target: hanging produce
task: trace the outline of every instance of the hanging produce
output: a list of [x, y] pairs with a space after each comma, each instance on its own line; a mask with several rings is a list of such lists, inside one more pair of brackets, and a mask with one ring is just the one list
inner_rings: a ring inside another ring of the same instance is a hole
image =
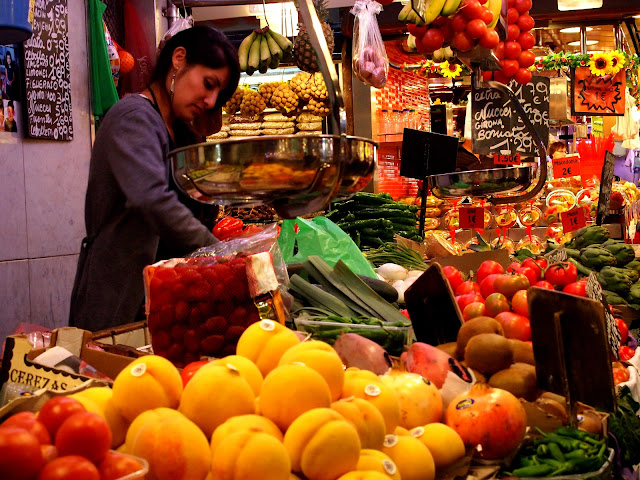
[[383, 8], [380, 4], [372, 0], [357, 0], [351, 12], [356, 17], [353, 36], [353, 72], [362, 82], [375, 88], [383, 88], [386, 83], [389, 66], [388, 59], [377, 21], [376, 16]]
[[[309, 27], [302, 22], [298, 22], [298, 35], [294, 38], [293, 57], [294, 62], [299, 69], [308, 72], [319, 72], [319, 68], [315, 50], [311, 44], [309, 35], [307, 29]], [[335, 43], [331, 27], [327, 21], [329, 14], [325, 0], [314, 0], [313, 3], [322, 27], [322, 33], [325, 38], [330, 55], [333, 53]]]
[[293, 44], [289, 39], [270, 29], [268, 25], [265, 28], [255, 30], [243, 40], [239, 48], [238, 53], [239, 61], [241, 70], [252, 76], [257, 71], [264, 73], [270, 68], [277, 68], [282, 61], [290, 61], [293, 48]]

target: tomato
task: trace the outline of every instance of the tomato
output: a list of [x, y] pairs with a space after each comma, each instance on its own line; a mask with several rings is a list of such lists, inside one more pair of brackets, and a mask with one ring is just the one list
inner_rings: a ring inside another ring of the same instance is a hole
[[457, 268], [450, 266], [443, 266], [442, 269], [443, 273], [446, 277], [453, 291], [456, 292], [457, 288], [464, 282], [464, 279], [461, 272]]
[[187, 383], [200, 368], [210, 362], [206, 360], [201, 361], [195, 361], [188, 364], [184, 367], [181, 373], [182, 382], [185, 387]]
[[527, 68], [531, 66], [535, 63], [535, 54], [532, 52], [528, 50], [523, 50], [519, 56], [518, 58], [518, 62], [520, 65], [520, 67]]
[[449, 23], [446, 24], [440, 27], [440, 29], [444, 37], [444, 41], [448, 44], [453, 40], [454, 32]]
[[513, 24], [509, 24], [507, 28], [507, 40], [512, 41], [516, 41], [517, 39], [520, 34], [520, 29], [517, 25]]
[[463, 318], [465, 322], [473, 318], [480, 316], [485, 316], [486, 308], [484, 303], [480, 302], [472, 302], [465, 307], [463, 311]]
[[434, 51], [439, 49], [443, 46], [444, 40], [444, 36], [439, 28], [431, 28], [425, 32], [422, 39], [422, 44], [429, 50]]
[[520, 14], [518, 12], [515, 8], [511, 7], [512, 8], [508, 8], [507, 16], [508, 24], [516, 24]]
[[392, 0], [375, 0], [382, 5], [388, 5], [392, 3], [394, 1]]
[[453, 44], [456, 49], [462, 52], [468, 51], [472, 49], [474, 45], [473, 41], [466, 32], [456, 32], [453, 39]]
[[518, 27], [519, 27], [522, 32], [528, 32], [533, 29], [535, 25], [535, 21], [534, 20], [530, 15], [526, 14], [520, 16], [517, 22]]
[[490, 294], [495, 292], [494, 285], [493, 286], [494, 280], [501, 274], [489, 274], [480, 284], [480, 292], [482, 296], [486, 299]]
[[516, 273], [516, 270], [522, 266], [520, 262], [516, 261], [510, 264], [506, 271], [506, 273]]
[[504, 84], [508, 84], [511, 78], [512, 77], [507, 76], [501, 71], [495, 71], [494, 74], [494, 80], [500, 82]]
[[538, 278], [542, 278], [543, 269], [545, 269], [548, 265], [547, 260], [541, 257], [535, 259], [530, 257], [525, 259], [522, 263], [522, 265], [533, 269], [538, 274]]
[[44, 462], [45, 463], [47, 463], [57, 458], [57, 450], [54, 445], [41, 445], [41, 451]]
[[517, 41], [521, 46], [523, 50], [528, 50], [534, 47], [535, 43], [535, 39], [534, 35], [529, 32], [522, 32], [521, 30], [521, 32], [517, 40]]
[[0, 428], [9, 427], [23, 428], [34, 435], [37, 438], [41, 445], [45, 445], [52, 444], [51, 436], [43, 423], [38, 420], [36, 414], [26, 411], [15, 414], [11, 416], [0, 425]]
[[6, 479], [25, 480], [30, 480], [36, 478], [44, 463], [41, 451], [41, 446], [38, 440], [34, 435], [22, 428], [10, 427], [0, 428], [0, 478]]
[[510, 312], [503, 312], [498, 314], [495, 318], [502, 326], [504, 331], [504, 335], [506, 338], [515, 339], [523, 341], [527, 341], [531, 340], [531, 331], [529, 319], [521, 315]]
[[512, 77], [520, 67], [518, 61], [509, 59], [504, 59], [502, 62], [503, 65], [502, 72], [506, 77]]
[[549, 282], [545, 280], [543, 280], [536, 282], [536, 284], [534, 286], [541, 288], [552, 290], [555, 290], [554, 286]]
[[503, 274], [496, 278], [494, 282], [494, 287], [496, 291], [503, 294], [508, 298], [510, 298], [519, 290], [527, 289], [530, 285], [529, 279], [524, 275], [516, 273], [517, 274]]
[[[482, 77], [484, 82], [489, 81], [493, 79], [493, 72], [491, 71], [482, 71]], [[482, 44], [482, 38], [480, 41], [480, 44]]]
[[78, 455], [66, 455], [58, 458], [46, 464], [40, 473], [38, 480], [100, 480], [100, 475], [98, 470], [94, 464], [88, 459]]
[[480, 293], [480, 288], [479, 284], [470, 280], [465, 281], [456, 288], [455, 293], [457, 296], [462, 295], [474, 292]]
[[451, 27], [454, 32], [465, 32], [468, 21], [462, 13], [458, 13], [451, 17], [450, 24]]
[[60, 456], [73, 455], [80, 455], [87, 458], [92, 461], [97, 462], [103, 459], [109, 450], [111, 444], [112, 436], [111, 430], [105, 420], [99, 415], [92, 412], [80, 412], [72, 415], [66, 419], [59, 429], [55, 437], [55, 445]]
[[621, 361], [628, 361], [632, 358], [633, 358], [635, 354], [635, 350], [634, 349], [630, 347], [625, 345], [621, 345], [619, 348], [619, 357]]
[[512, 308], [513, 312], [520, 315], [529, 318], [528, 303], [527, 294], [527, 290], [520, 290], [515, 293], [512, 299]]
[[629, 333], [629, 329], [626, 323], [623, 319], [620, 318], [616, 318], [615, 321], [621, 336], [621, 342], [623, 343], [627, 340]]
[[449, 18], [445, 16], [440, 15], [434, 20], [431, 23], [432, 26], [440, 27], [449, 23]]
[[587, 297], [586, 288], [586, 280], [582, 280], [565, 285], [562, 290], [563, 292], [583, 297]]
[[564, 287], [564, 286], [577, 281], [577, 270], [575, 265], [569, 262], [558, 262], [549, 266], [545, 272], [544, 279], [548, 281], [555, 286], [559, 286]]
[[630, 376], [629, 372], [627, 368], [617, 368], [613, 367], [612, 370], [613, 375], [614, 385], [618, 385], [629, 380]]
[[525, 68], [521, 67], [516, 73], [513, 78], [519, 83], [524, 85], [529, 83], [531, 80], [532, 76], [532, 72], [529, 70]]
[[489, 295], [485, 300], [485, 310], [487, 316], [494, 317], [500, 313], [510, 311], [509, 302], [505, 295], [501, 293], [496, 292]]
[[98, 466], [101, 480], [116, 480], [139, 471], [143, 469], [143, 465], [135, 459], [127, 455], [112, 451], [111, 450]]
[[462, 7], [461, 12], [468, 20], [479, 19], [482, 17], [483, 10], [483, 6], [481, 4], [478, 0], [466, 0]]
[[479, 40], [479, 44], [483, 47], [491, 49], [495, 48], [500, 42], [498, 33], [493, 29], [487, 29], [483, 36]]
[[514, 5], [515, 8], [518, 12], [521, 15], [526, 13], [531, 9], [532, 5], [532, 0], [515, 0]]
[[516, 60], [519, 56], [522, 50], [521, 46], [517, 42], [513, 41], [505, 41], [504, 54], [505, 58], [508, 59]]
[[75, 413], [86, 411], [85, 407], [77, 400], [73, 398], [64, 396], [50, 398], [40, 409], [37, 417], [40, 422], [44, 424], [50, 434], [52, 439], [55, 439], [55, 434], [62, 423], [70, 416]]
[[470, 37], [474, 39], [478, 39], [482, 37], [487, 30], [487, 25], [481, 18], [477, 18], [469, 21], [465, 31]]
[[455, 298], [461, 311], [464, 311], [465, 307], [471, 303], [478, 302], [484, 303], [484, 300], [480, 294], [476, 292], [465, 294], [464, 295], [456, 296]]
[[484, 22], [486, 25], [490, 25], [493, 21], [494, 16], [492, 11], [487, 7], [483, 6], [482, 14], [481, 18]]
[[408, 24], [407, 25], [407, 29], [409, 33], [415, 37], [421, 36], [426, 32], [427, 28], [428, 27], [424, 26], [420, 27], [414, 24], [410, 23]]
[[481, 263], [476, 273], [476, 279], [479, 284], [488, 276], [492, 274], [504, 274], [504, 269], [500, 263], [491, 260], [487, 260]]
[[516, 273], [521, 274], [527, 277], [530, 285], [536, 283], [539, 279], [537, 272], [533, 269], [529, 267], [523, 266], [520, 267], [516, 269]]
[[499, 60], [503, 60], [504, 56], [504, 42], [500, 41], [494, 50], [494, 53]]

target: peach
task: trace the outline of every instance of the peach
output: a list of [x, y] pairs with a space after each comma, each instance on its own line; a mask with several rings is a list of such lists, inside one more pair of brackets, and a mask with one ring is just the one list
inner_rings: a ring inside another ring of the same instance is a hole
[[419, 440], [411, 435], [407, 436], [397, 436], [392, 434], [386, 436], [382, 452], [388, 455], [395, 464], [399, 471], [402, 480], [434, 480], [435, 476], [435, 466], [433, 458], [428, 448]]
[[268, 434], [282, 442], [283, 435], [275, 423], [263, 416], [252, 414], [231, 417], [215, 429], [212, 435], [210, 445], [213, 454], [220, 444], [231, 434], [243, 431], [263, 432]]
[[379, 410], [371, 403], [363, 399], [355, 397], [340, 400], [331, 404], [331, 408], [339, 413], [356, 428], [361, 441], [362, 448], [367, 449], [378, 449], [382, 447], [385, 435], [385, 422], [383, 417]]
[[259, 395], [263, 380], [263, 376], [258, 367], [250, 360], [244, 357], [237, 355], [230, 355], [219, 359], [211, 360], [211, 364], [224, 366], [231, 365], [236, 368], [241, 375], [245, 378], [253, 390], [255, 395]]
[[243, 332], [238, 341], [236, 351], [237, 355], [247, 358], [255, 363], [260, 370], [263, 376], [265, 376], [276, 367], [283, 353], [291, 347], [300, 343], [298, 336], [293, 331], [278, 323], [270, 320], [262, 320], [251, 325]]
[[382, 473], [394, 480], [401, 480], [400, 474], [395, 464], [387, 454], [375, 449], [361, 449], [360, 456], [357, 466], [357, 471], [374, 471]]

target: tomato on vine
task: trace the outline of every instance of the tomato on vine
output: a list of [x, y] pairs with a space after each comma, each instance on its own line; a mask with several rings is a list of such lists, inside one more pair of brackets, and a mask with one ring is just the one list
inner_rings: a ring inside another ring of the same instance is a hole
[[558, 262], [549, 266], [545, 272], [544, 279], [548, 281], [555, 286], [559, 286], [563, 287], [569, 284], [577, 281], [577, 268], [573, 263], [567, 262]]

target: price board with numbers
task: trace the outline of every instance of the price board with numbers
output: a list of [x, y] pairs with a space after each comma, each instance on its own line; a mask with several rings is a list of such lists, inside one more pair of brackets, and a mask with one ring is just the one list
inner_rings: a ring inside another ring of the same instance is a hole
[[602, 170], [598, 203], [596, 217], [596, 224], [601, 225], [605, 217], [609, 212], [609, 206], [612, 190], [615, 162], [615, 157], [612, 152], [606, 151], [605, 154], [605, 159]]
[[465, 229], [475, 228], [478, 229], [484, 229], [484, 207], [459, 207], [459, 227]]
[[578, 207], [560, 214], [564, 233], [572, 232], [586, 226], [586, 222], [585, 211], [583, 207]]
[[521, 157], [519, 154], [511, 155], [499, 155], [494, 155], [494, 165], [521, 165]]
[[580, 168], [579, 164], [580, 160], [579, 154], [575, 154], [557, 158], [552, 159], [553, 173], [554, 178], [563, 178], [575, 176], [580, 175]]
[[608, 305], [604, 299], [603, 290], [597, 278], [596, 274], [592, 272], [587, 279], [586, 292], [588, 297], [601, 303], [604, 308], [604, 315], [606, 326], [607, 335], [611, 352], [616, 359], [619, 359], [619, 349], [621, 342], [621, 336], [613, 315], [609, 309]]
[[35, 2], [33, 14], [33, 36], [24, 42], [24, 53], [27, 123], [26, 135], [33, 138], [67, 141], [73, 139], [73, 126], [71, 108], [71, 96], [68, 27], [67, 0], [40, 0]]

